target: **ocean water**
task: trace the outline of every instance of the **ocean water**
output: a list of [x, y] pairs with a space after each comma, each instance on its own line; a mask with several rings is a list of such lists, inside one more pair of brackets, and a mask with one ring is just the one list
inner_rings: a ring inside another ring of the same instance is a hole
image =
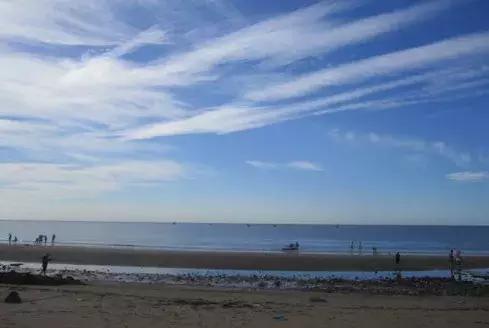
[[184, 250], [268, 251], [280, 251], [283, 246], [296, 241], [300, 243], [302, 252], [341, 253], [351, 253], [350, 243], [355, 240], [357, 246], [361, 240], [362, 249], [354, 248], [354, 254], [371, 254], [373, 246], [383, 254], [399, 251], [403, 253], [446, 254], [451, 248], [460, 249], [466, 254], [489, 254], [489, 226], [400, 226], [378, 225], [295, 225], [247, 224], [169, 223], [142, 223], [96, 222], [30, 221], [0, 221], [0, 242], [6, 242], [8, 233], [18, 236], [19, 243], [31, 243], [40, 234], [48, 235], [49, 242], [52, 234], [56, 234], [56, 244], [114, 247], [129, 247]]

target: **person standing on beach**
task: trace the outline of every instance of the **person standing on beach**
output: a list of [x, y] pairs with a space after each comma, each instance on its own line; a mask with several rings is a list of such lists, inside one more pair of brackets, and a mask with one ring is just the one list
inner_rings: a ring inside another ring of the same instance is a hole
[[56, 236], [57, 235], [53, 234], [51, 240], [51, 244], [54, 245]]
[[8, 239], [9, 245], [11, 245], [12, 239], [12, 235], [10, 232], [8, 235]]
[[16, 244], [18, 240], [16, 236], [15, 235], [13, 240], [14, 244]]
[[449, 255], [449, 266], [452, 279], [453, 278], [454, 264], [454, 253], [453, 249], [451, 249]]
[[50, 257], [49, 252], [42, 257], [42, 272], [45, 276], [46, 275], [46, 271], [48, 266], [49, 261], [53, 260]]
[[462, 274], [463, 260], [462, 258], [460, 249], [457, 249], [455, 252], [454, 258], [454, 262], [453, 269], [454, 267], [454, 272], [453, 276], [457, 275], [458, 280], [461, 280], [462, 278]]
[[395, 264], [398, 265], [400, 264], [400, 254], [398, 251], [395, 256]]

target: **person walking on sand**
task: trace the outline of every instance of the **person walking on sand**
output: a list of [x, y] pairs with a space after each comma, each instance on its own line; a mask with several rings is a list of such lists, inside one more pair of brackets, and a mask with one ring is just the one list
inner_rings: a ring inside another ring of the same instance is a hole
[[43, 275], [46, 275], [46, 271], [48, 266], [49, 261], [53, 260], [50, 257], [49, 252], [42, 257], [42, 271]]
[[18, 240], [18, 239], [15, 235], [13, 240], [14, 244], [16, 244]]
[[11, 245], [12, 239], [12, 235], [10, 232], [8, 235], [8, 239], [9, 245]]
[[51, 240], [51, 244], [54, 245], [56, 237], [55, 233], [54, 235], [53, 233]]

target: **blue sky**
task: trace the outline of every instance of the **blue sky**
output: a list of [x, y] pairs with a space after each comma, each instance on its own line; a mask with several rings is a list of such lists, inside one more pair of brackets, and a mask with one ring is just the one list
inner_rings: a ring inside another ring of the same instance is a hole
[[489, 215], [489, 115], [487, 111], [489, 96], [489, 3], [485, 1], [247, 1], [83, 0], [0, 1], [0, 217], [7, 219], [53, 219], [317, 223], [426, 224], [488, 224]]

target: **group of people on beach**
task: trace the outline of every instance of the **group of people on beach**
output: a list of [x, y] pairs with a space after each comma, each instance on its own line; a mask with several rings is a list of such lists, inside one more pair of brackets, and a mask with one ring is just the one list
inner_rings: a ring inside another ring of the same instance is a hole
[[18, 240], [17, 236], [13, 236], [10, 232], [8, 235], [8, 242], [10, 246], [13, 242], [15, 245], [18, 241]]
[[[34, 241], [34, 244], [37, 245], [42, 245], [44, 242], [44, 245], [46, 245], [48, 240], [48, 236], [47, 235], [39, 234]], [[8, 243], [9, 245], [16, 244], [19, 240], [16, 236], [11, 233], [9, 233], [8, 236]], [[56, 237], [56, 235], [54, 234], [52, 234], [51, 239], [51, 244], [54, 245]]]
[[[455, 250], [451, 249], [449, 253], [449, 268], [451, 277], [454, 278], [455, 276], [455, 272], [458, 276], [460, 280], [461, 277], [462, 269], [463, 264], [462, 253], [460, 249]], [[398, 271], [400, 271], [399, 268], [401, 257], [400, 252], [396, 252], [394, 259]]]
[[[39, 234], [37, 238], [35, 239], [34, 244], [37, 245], [42, 245], [44, 243], [45, 246], [47, 243], [48, 238], [47, 235]], [[54, 233], [51, 238], [51, 244], [54, 244], [55, 242], [56, 236]]]
[[[356, 249], [360, 252], [358, 253], [362, 253], [363, 249], [363, 246], [362, 241], [351, 241], [350, 248], [351, 253], [353, 253], [355, 250]], [[376, 247], [372, 247], [372, 255], [378, 255], [378, 248]]]
[[363, 249], [362, 242], [360, 241], [356, 242], [358, 241], [351, 241], [350, 248], [351, 252], [353, 252], [356, 248], [361, 252]]

